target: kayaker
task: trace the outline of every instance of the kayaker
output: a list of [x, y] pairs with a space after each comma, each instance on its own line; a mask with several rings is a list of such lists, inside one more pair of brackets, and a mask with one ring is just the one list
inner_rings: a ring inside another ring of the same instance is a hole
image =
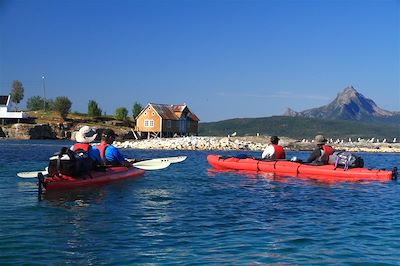
[[327, 139], [322, 135], [317, 135], [314, 140], [316, 147], [305, 162], [307, 163], [324, 164], [328, 164], [329, 156], [333, 154], [334, 150], [333, 146], [326, 145]]
[[285, 159], [285, 152], [283, 147], [279, 145], [278, 144], [279, 140], [278, 136], [271, 136], [270, 139], [270, 143], [265, 149], [262, 154], [262, 159], [267, 160]]
[[134, 162], [134, 160], [129, 161], [124, 158], [117, 148], [112, 145], [117, 135], [112, 129], [107, 129], [102, 132], [101, 143], [98, 147], [99, 151], [100, 151], [100, 155], [103, 161], [106, 165], [119, 166], [133, 167], [132, 166], [131, 162]]
[[102, 162], [99, 151], [96, 147], [93, 147], [93, 146], [89, 144], [94, 141], [96, 139], [97, 135], [96, 130], [86, 125], [82, 127], [81, 127], [79, 131], [75, 133], [75, 138], [77, 142], [73, 145], [70, 149], [76, 152], [80, 152], [87, 153], [90, 159], [96, 164], [101, 164]]

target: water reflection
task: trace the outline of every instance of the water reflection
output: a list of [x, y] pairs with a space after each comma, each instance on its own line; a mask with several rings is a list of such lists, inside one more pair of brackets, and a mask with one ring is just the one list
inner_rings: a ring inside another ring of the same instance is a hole
[[49, 203], [53, 206], [71, 209], [76, 207], [79, 208], [91, 206], [89, 205], [93, 203], [99, 204], [103, 201], [106, 195], [105, 190], [100, 187], [81, 189], [68, 190], [50, 191], [45, 192], [42, 196], [42, 200], [44, 200]]
[[[140, 201], [141, 209], [145, 210], [144, 216], [145, 217], [141, 218], [147, 222], [158, 224], [167, 223], [172, 220], [171, 216], [168, 211], [171, 209], [171, 205], [174, 203], [174, 199], [172, 198], [170, 193], [167, 189], [151, 188], [139, 189], [138, 192], [140, 195]], [[149, 227], [146, 225], [147, 230], [151, 229], [150, 234], [159, 234], [154, 231], [157, 227]]]

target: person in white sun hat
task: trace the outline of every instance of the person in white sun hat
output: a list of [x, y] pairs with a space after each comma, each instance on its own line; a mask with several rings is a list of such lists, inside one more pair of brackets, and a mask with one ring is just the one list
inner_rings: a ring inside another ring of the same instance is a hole
[[70, 149], [77, 153], [80, 153], [87, 154], [89, 158], [93, 161], [94, 164], [99, 164], [99, 166], [102, 162], [100, 155], [99, 150], [91, 145], [89, 144], [92, 142], [96, 139], [97, 135], [96, 130], [90, 127], [85, 125], [85, 126], [81, 127], [77, 133], [76, 131], [75, 138], [77, 142], [77, 143], [74, 144]]

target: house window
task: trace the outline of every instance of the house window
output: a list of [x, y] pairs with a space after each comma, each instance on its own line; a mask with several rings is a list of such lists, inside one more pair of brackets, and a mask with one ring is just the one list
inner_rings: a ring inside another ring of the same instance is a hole
[[152, 116], [155, 116], [155, 112], [152, 112]]
[[172, 126], [172, 121], [171, 120], [167, 120], [167, 128], [171, 128]]
[[154, 120], [146, 120], [148, 119], [144, 120], [144, 127], [154, 127]]

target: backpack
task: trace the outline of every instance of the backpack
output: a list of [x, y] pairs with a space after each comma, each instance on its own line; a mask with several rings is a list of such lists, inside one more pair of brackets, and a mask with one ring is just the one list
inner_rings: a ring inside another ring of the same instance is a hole
[[341, 152], [334, 152], [329, 158], [329, 164], [333, 164], [335, 165], [334, 170], [338, 167], [343, 167], [345, 171], [349, 168], [360, 168], [364, 167], [364, 160], [359, 156], [350, 152], [343, 151]]
[[93, 163], [89, 157], [87, 153], [81, 152], [75, 152], [71, 150], [64, 146], [59, 152], [55, 154], [49, 159], [48, 174], [50, 176], [61, 176], [59, 175], [78, 176], [87, 173], [92, 169]]

